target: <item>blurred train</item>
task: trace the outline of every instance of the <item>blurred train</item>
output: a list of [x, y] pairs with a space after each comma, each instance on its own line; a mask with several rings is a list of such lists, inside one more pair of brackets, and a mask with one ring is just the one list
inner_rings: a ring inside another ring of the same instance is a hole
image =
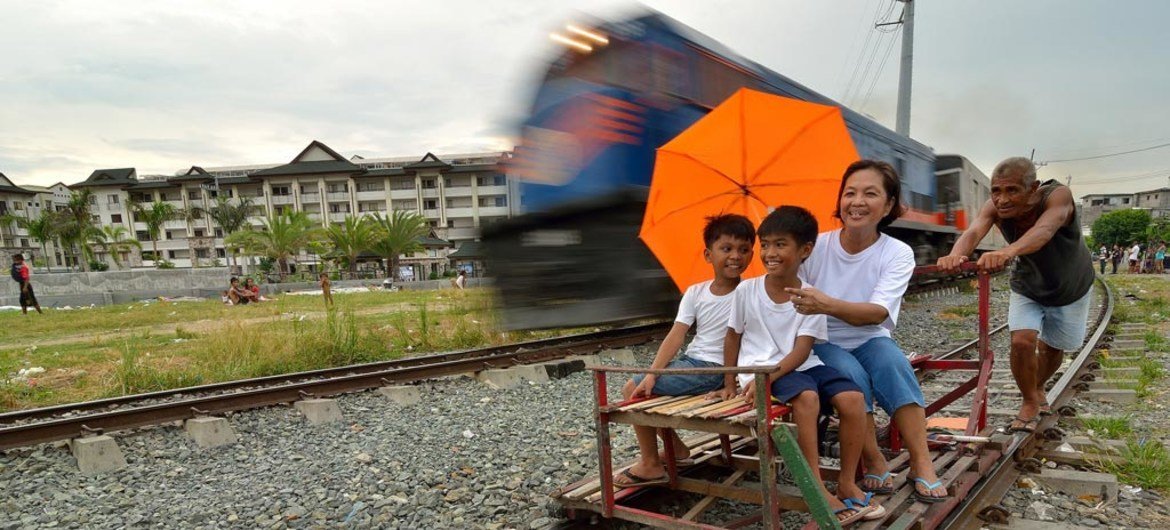
[[484, 230], [485, 255], [502, 299], [504, 324], [511, 328], [568, 327], [673, 315], [680, 294], [637, 235], [642, 221], [656, 150], [742, 87], [840, 107], [856, 148], [863, 157], [888, 161], [899, 171], [908, 212], [887, 231], [913, 246], [919, 263], [930, 263], [950, 246], [988, 196], [989, 179], [959, 155], [936, 156], [931, 149], [727, 49], [723, 45], [662, 14], [652, 13], [622, 21], [572, 25], [552, 37], [564, 47], [551, 63], [538, 88], [508, 172], [520, 179], [522, 216]]

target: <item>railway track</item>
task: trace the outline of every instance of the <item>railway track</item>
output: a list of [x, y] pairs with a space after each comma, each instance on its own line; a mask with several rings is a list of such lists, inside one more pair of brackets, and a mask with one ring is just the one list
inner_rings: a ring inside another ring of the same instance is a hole
[[670, 323], [655, 323], [536, 341], [396, 360], [243, 380], [0, 414], [0, 450], [4, 450], [73, 438], [89, 434], [117, 431], [181, 421], [199, 416], [219, 414], [292, 402], [309, 397], [322, 397], [439, 377], [552, 360], [661, 339], [669, 329]]

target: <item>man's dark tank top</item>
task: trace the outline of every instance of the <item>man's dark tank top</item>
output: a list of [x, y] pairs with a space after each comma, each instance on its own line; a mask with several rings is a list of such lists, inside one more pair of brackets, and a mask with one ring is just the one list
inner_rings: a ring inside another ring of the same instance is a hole
[[[1073, 217], [1055, 232], [1050, 241], [1032, 254], [1019, 256], [1011, 280], [1011, 289], [1045, 306], [1054, 307], [1068, 305], [1080, 299], [1090, 290], [1095, 277], [1090, 253], [1082, 238], [1078, 217], [1074, 209]], [[999, 224], [1002, 233], [1009, 244], [1015, 241], [1024, 234], [1018, 231], [1013, 219], [1002, 219]], [[1040, 207], [1046, 203], [1052, 192], [1063, 185], [1053, 179], [1042, 183], [1036, 192], [1041, 194]]]

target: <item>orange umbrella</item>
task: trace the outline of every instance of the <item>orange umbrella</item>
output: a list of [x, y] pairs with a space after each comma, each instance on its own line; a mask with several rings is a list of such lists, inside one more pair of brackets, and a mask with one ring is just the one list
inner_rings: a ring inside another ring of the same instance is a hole
[[[841, 176], [847, 166], [859, 158], [839, 109], [743, 88], [658, 150], [648, 202], [640, 235], [681, 290], [712, 277], [712, 267], [703, 260], [702, 229], [708, 216], [729, 213], [745, 214], [756, 226], [773, 209], [782, 205], [799, 205], [814, 213], [823, 232], [839, 226], [833, 216]], [[757, 254], [744, 274], [746, 278], [764, 273]]]

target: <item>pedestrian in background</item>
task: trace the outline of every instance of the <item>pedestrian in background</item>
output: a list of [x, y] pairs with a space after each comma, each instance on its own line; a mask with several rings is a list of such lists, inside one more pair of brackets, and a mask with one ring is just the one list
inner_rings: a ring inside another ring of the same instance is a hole
[[1099, 249], [1097, 253], [1097, 258], [1099, 262], [1100, 275], [1104, 275], [1109, 252], [1106, 246], [1102, 245]]
[[1115, 244], [1112, 249], [1111, 253], [1112, 269], [1112, 274], [1117, 274], [1118, 267], [1123, 258], [1122, 257], [1124, 252], [1120, 245]]
[[31, 271], [25, 262], [22, 254], [18, 253], [12, 256], [13, 263], [11, 269], [11, 276], [20, 286], [19, 301], [23, 314], [27, 314], [27, 310], [30, 305], [34, 307], [39, 314], [44, 314], [36, 298], [30, 281]]

